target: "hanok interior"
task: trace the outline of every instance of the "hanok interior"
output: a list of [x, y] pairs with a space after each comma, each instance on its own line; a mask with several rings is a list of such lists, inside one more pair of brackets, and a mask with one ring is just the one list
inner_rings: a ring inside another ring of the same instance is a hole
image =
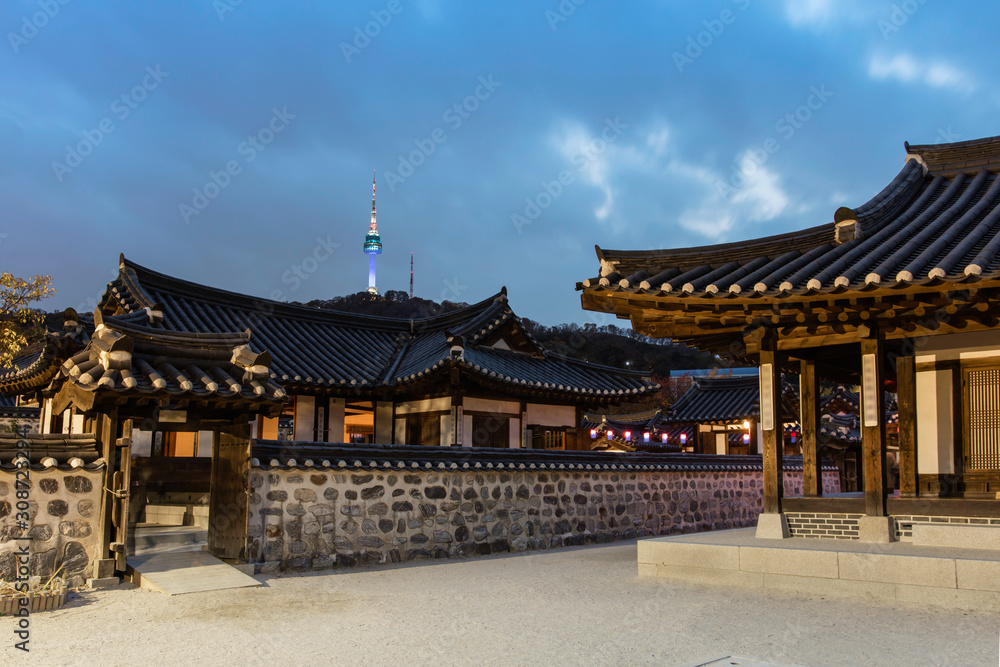
[[[764, 511], [772, 516], [791, 511], [864, 513], [862, 539], [887, 540], [901, 531], [886, 516], [961, 517], [974, 522], [1000, 514], [1000, 284], [1000, 137], [938, 146], [906, 146], [906, 163], [896, 178], [875, 197], [856, 209], [839, 208], [830, 223], [802, 231], [732, 244], [661, 251], [616, 251], [597, 249], [601, 274], [580, 284], [583, 308], [628, 318], [638, 333], [670, 338], [719, 355], [754, 362], [759, 366], [765, 480]], [[862, 385], [862, 498], [820, 498], [817, 449], [818, 379]], [[781, 421], [777, 412], [782, 372], [799, 374], [804, 458], [806, 462], [804, 498], [782, 499]], [[899, 494], [887, 493], [885, 469], [886, 451], [885, 382], [895, 381], [899, 407]], [[760, 521], [779, 528], [783, 521]]]

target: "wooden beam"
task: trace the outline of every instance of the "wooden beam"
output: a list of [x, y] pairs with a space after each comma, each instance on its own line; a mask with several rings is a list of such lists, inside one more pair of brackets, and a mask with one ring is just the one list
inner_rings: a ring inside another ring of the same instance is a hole
[[916, 382], [915, 357], [911, 355], [896, 357], [896, 378], [899, 434], [898, 438], [899, 448], [900, 497], [915, 497], [919, 494], [917, 474], [918, 469], [916, 440], [917, 436], [916, 421]]
[[866, 513], [869, 516], [881, 517], [886, 515], [885, 481], [884, 464], [886, 452], [885, 429], [885, 394], [883, 381], [884, 341], [879, 330], [872, 329], [873, 337], [861, 340], [862, 369], [861, 424], [863, 481]]
[[783, 431], [780, 410], [780, 398], [781, 376], [776, 337], [771, 333], [761, 338], [759, 379], [760, 387], [760, 415], [762, 432], [763, 482], [763, 513], [780, 513], [783, 493]]
[[822, 496], [822, 473], [818, 449], [818, 442], [819, 388], [815, 362], [803, 359], [800, 363], [800, 419], [802, 442], [804, 496]]

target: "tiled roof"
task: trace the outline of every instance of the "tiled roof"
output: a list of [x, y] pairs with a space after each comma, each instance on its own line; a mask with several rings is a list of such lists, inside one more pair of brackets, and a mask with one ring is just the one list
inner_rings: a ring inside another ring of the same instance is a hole
[[70, 355], [82, 349], [89, 339], [84, 328], [77, 326], [75, 311], [67, 310], [67, 323], [62, 332], [48, 332], [43, 339], [22, 349], [15, 357], [11, 367], [0, 369], [0, 386], [5, 394], [12, 396], [43, 388], [57, 375], [59, 364]]
[[[546, 395], [572, 399], [612, 400], [621, 397], [635, 397], [658, 389], [641, 374], [565, 358], [542, 349], [526, 332], [508, 304], [505, 290], [472, 306], [443, 315], [411, 320], [351, 314], [266, 300], [207, 287], [151, 271], [121, 257], [119, 276], [110, 283], [102, 299], [102, 310], [133, 316], [146, 316], [149, 327], [165, 331], [221, 334], [249, 330], [256, 345], [272, 354], [272, 377], [286, 388], [327, 388], [366, 392], [419, 382], [444, 375], [456, 367], [486, 385], [502, 385], [505, 391], [535, 396]], [[516, 352], [494, 346], [501, 332], [519, 341]]]
[[696, 378], [692, 387], [670, 407], [670, 420], [676, 422], [693, 422], [704, 423], [737, 421], [751, 418], [758, 414], [759, 380], [754, 376], [743, 377], [707, 378]]
[[[761, 456], [705, 455], [677, 453], [621, 452], [593, 452], [525, 449], [366, 445], [343, 445], [253, 440], [251, 465], [264, 468], [405, 470], [414, 468], [447, 470], [562, 470], [582, 472], [603, 470], [638, 471], [715, 471], [762, 470]], [[785, 456], [783, 465], [785, 470], [802, 469], [802, 458]], [[824, 470], [834, 470], [829, 466], [824, 466]]]
[[1000, 137], [940, 146], [908, 146], [907, 162], [894, 180], [870, 201], [854, 209], [840, 208], [830, 223], [801, 231], [737, 243], [681, 249], [642, 251], [596, 250], [601, 266], [600, 275], [580, 283], [577, 289], [645, 294], [681, 299], [722, 299], [768, 297], [782, 299], [802, 295], [876, 290], [880, 287], [931, 286], [1000, 279]]
[[66, 381], [86, 392], [193, 398], [212, 397], [240, 402], [279, 403], [287, 399], [286, 392], [270, 378], [270, 356], [251, 348], [249, 333], [226, 334], [178, 332], [125, 323], [97, 313], [94, 334], [85, 348], [65, 361], [59, 369]]

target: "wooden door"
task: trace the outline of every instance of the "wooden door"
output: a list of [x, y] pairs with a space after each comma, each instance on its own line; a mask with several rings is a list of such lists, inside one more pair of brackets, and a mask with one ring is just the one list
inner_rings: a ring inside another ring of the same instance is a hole
[[219, 558], [245, 560], [247, 535], [247, 495], [250, 453], [250, 428], [248, 424], [226, 428], [214, 434], [208, 534], [209, 552]]

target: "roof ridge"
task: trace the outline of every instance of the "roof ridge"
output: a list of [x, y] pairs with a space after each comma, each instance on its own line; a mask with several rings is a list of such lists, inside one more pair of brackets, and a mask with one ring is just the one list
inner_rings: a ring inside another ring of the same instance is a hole
[[[444, 326], [455, 320], [473, 316], [480, 310], [487, 308], [500, 299], [506, 299], [505, 291], [501, 291], [474, 304], [449, 312], [422, 318], [402, 318], [362, 314], [278, 301], [200, 284], [152, 270], [122, 256], [119, 275], [130, 269], [138, 283], [136, 287], [142, 290], [146, 300], [152, 301], [143, 282], [144, 276], [166, 284], [163, 286], [201, 300], [231, 306], [234, 300], [242, 301], [259, 310], [261, 304], [272, 305], [271, 313], [278, 312], [320, 321], [357, 325], [362, 324], [375, 328], [397, 330], [407, 330], [422, 324], [424, 328]], [[131, 290], [132, 285], [125, 285]]]

